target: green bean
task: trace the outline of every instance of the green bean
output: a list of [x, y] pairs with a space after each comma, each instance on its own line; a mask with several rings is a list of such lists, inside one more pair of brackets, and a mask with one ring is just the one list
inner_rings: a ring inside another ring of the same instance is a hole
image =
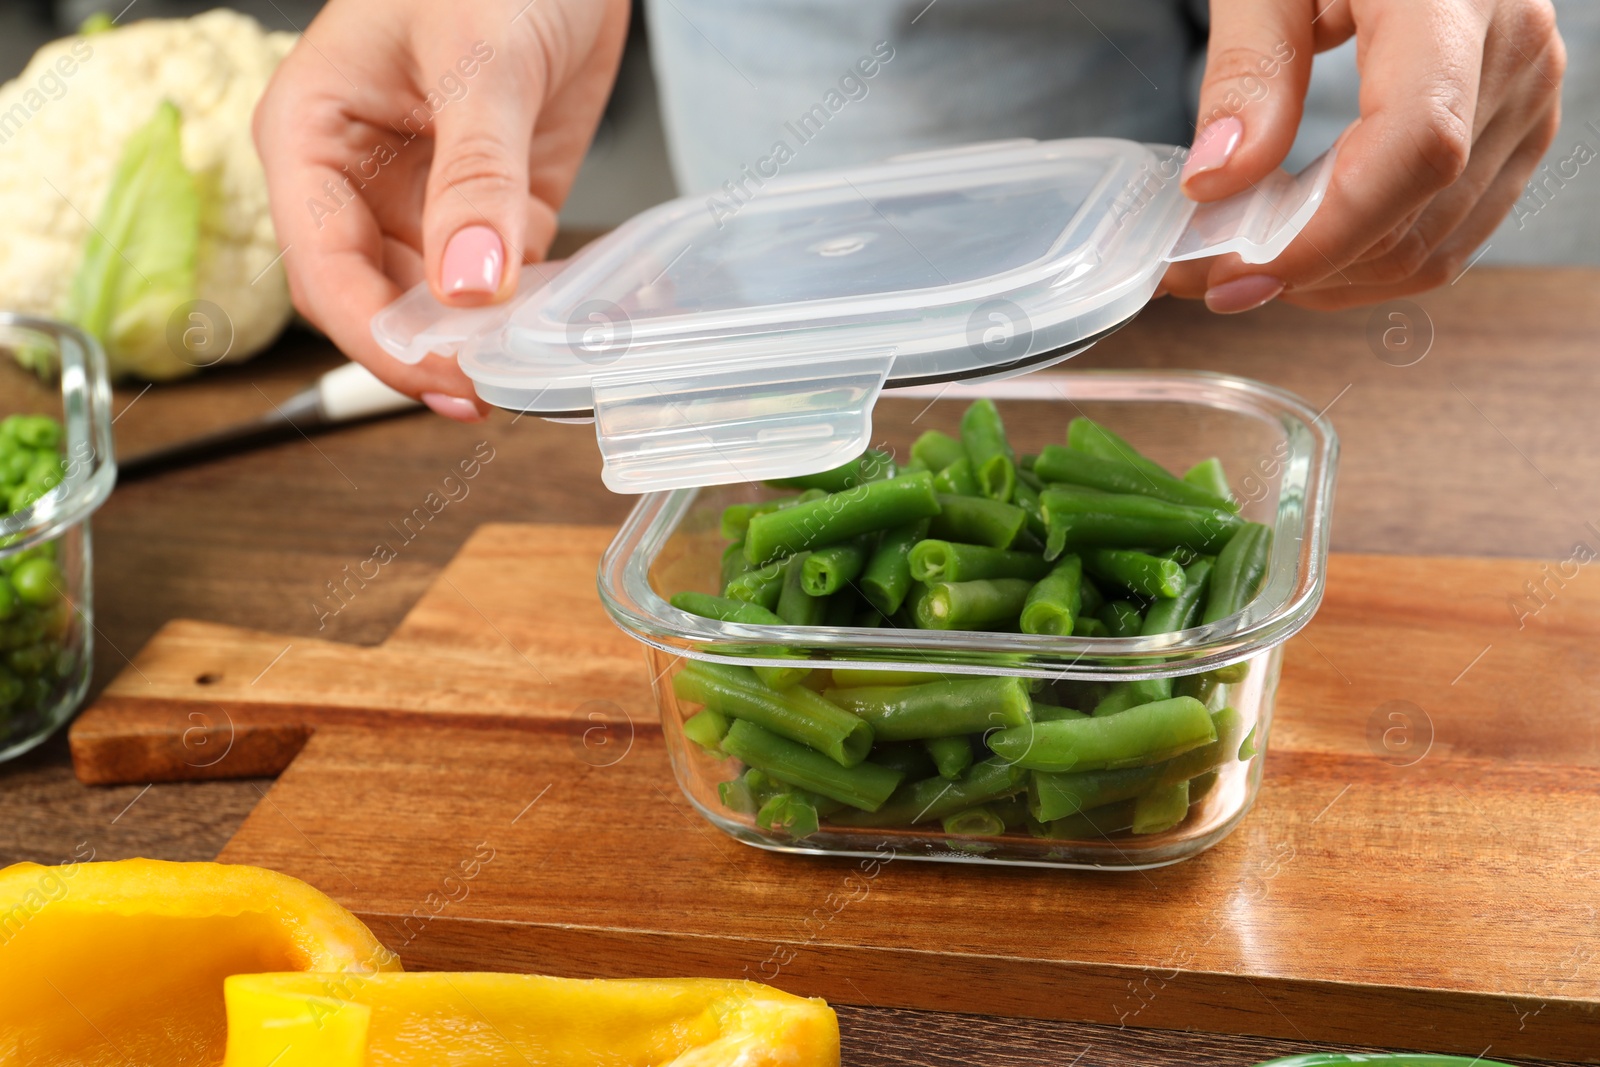
[[1068, 816], [1046, 823], [1030, 819], [1028, 828], [1035, 836], [1052, 839], [1079, 840], [1090, 840], [1107, 838], [1112, 834], [1128, 830], [1133, 824], [1135, 800], [1126, 800]]
[[1046, 722], [1064, 719], [1079, 719], [1089, 717], [1084, 712], [1068, 707], [1047, 704], [1035, 701], [1031, 704], [1034, 722]]
[[1272, 528], [1258, 523], [1246, 523], [1230, 540], [1218, 555], [1213, 571], [1211, 587], [1200, 622], [1211, 623], [1238, 613], [1253, 599], [1266, 574], [1271, 551]]
[[889, 453], [869, 448], [859, 456], [837, 467], [812, 474], [782, 479], [769, 480], [767, 484], [780, 487], [807, 489], [818, 489], [831, 493], [843, 491], [865, 483], [892, 477], [895, 472], [893, 458]]
[[1013, 727], [989, 734], [988, 745], [996, 754], [1030, 770], [1054, 771], [1112, 769], [1158, 763], [1216, 739], [1212, 719], [1204, 706], [1192, 698], [1178, 697], [1130, 708], [1118, 714]]
[[983, 494], [992, 500], [1010, 502], [1016, 484], [1015, 455], [1007, 438], [999, 413], [992, 400], [982, 397], [968, 406], [961, 419], [961, 441]]
[[1107, 628], [1109, 636], [1117, 638], [1139, 637], [1142, 628], [1143, 618], [1139, 608], [1130, 601], [1120, 599], [1107, 602], [1097, 615]]
[[[756, 676], [764, 686], [774, 690], [786, 690], [798, 685], [812, 674], [811, 667], [800, 665], [757, 665], [752, 668]], [[784, 650], [773, 650], [774, 655]]]
[[1035, 584], [1027, 594], [1020, 616], [1021, 628], [1025, 634], [1068, 636], [1074, 634], [1074, 623], [1081, 609], [1082, 560], [1077, 555], [1067, 555], [1060, 558], [1047, 576]]
[[760, 803], [744, 777], [743, 776], [718, 783], [718, 794], [721, 805], [737, 814], [754, 815], [760, 807]]
[[1236, 755], [1240, 761], [1247, 761], [1255, 756], [1258, 751], [1256, 745], [1256, 735], [1257, 727], [1253, 725], [1241, 742]]
[[1011, 547], [1027, 524], [1027, 513], [1020, 507], [987, 498], [941, 494], [936, 498], [941, 511], [930, 522], [930, 533], [937, 538], [955, 542], [983, 545], [1003, 549]]
[[934, 487], [937, 493], [970, 496], [980, 496], [980, 488], [969, 461], [964, 456], [936, 473], [934, 477]]
[[1140, 596], [1151, 599], [1176, 597], [1183, 590], [1184, 580], [1183, 568], [1173, 560], [1133, 550], [1115, 549], [1089, 549], [1082, 552], [1085, 569], [1095, 576], [1117, 584]]
[[756, 603], [690, 591], [684, 591], [673, 595], [669, 601], [674, 608], [705, 618], [748, 625], [784, 625], [786, 620]]
[[1080, 616], [1089, 615], [1095, 615], [1103, 606], [1105, 601], [1098, 587], [1086, 574], [1080, 581]]
[[721, 583], [724, 590], [733, 579], [753, 569], [744, 555], [742, 539], [726, 545], [721, 557], [720, 566]]
[[1164, 784], [1190, 779], [1218, 769], [1240, 757], [1238, 753], [1244, 731], [1243, 715], [1230, 706], [1226, 706], [1211, 714], [1216, 740], [1208, 744], [1195, 748], [1157, 766], [1161, 769], [1159, 781]]
[[[1045, 481], [1036, 474], [1031, 465], [1024, 466], [1020, 459], [1017, 474], [1019, 486], [1026, 485], [1037, 491], [1041, 491], [1045, 486]], [[1037, 457], [1023, 457], [1027, 459], [1033, 459]]]
[[1109, 458], [1057, 445], [1048, 445], [1041, 453], [1034, 472], [1047, 483], [1086, 487], [1117, 494], [1136, 494], [1183, 505], [1231, 510], [1231, 501], [1162, 471], [1158, 474], [1120, 458]]
[[733, 578], [724, 586], [724, 596], [731, 599], [743, 601], [758, 605], [768, 611], [775, 609], [782, 590], [785, 560], [777, 560], [752, 569]]
[[894, 615], [904, 601], [912, 582], [909, 566], [909, 553], [915, 544], [925, 538], [930, 524], [926, 518], [885, 531], [880, 538], [878, 545], [866, 563], [858, 584], [862, 594], [873, 607], [886, 617]]
[[1105, 427], [1085, 417], [1078, 417], [1069, 422], [1067, 436], [1069, 446], [1073, 449], [1103, 458], [1120, 460], [1135, 466], [1155, 479], [1159, 476], [1172, 477], [1170, 472], [1141, 453], [1123, 438]]
[[1074, 814], [1120, 801], [1131, 800], [1160, 785], [1165, 764], [1157, 764], [1144, 767], [1055, 773], [1037, 771], [1032, 774], [1029, 785], [1029, 804], [1032, 817], [1042, 822], [1049, 822]]
[[753, 563], [764, 563], [772, 559], [821, 546], [843, 542], [863, 534], [901, 525], [937, 514], [940, 504], [932, 486], [932, 476], [926, 472], [866, 484], [785, 509], [752, 517], [746, 535], [746, 553]]
[[917, 685], [940, 679], [941, 675], [933, 673], [890, 669], [886, 670], [868, 669], [836, 668], [831, 671], [835, 688], [856, 688], [870, 686], [884, 687]]
[[1092, 716], [1099, 717], [1116, 714], [1141, 705], [1171, 698], [1174, 694], [1172, 680], [1167, 678], [1154, 678], [1113, 683], [1108, 689], [1106, 695], [1093, 707]]
[[862, 763], [871, 748], [875, 734], [870, 724], [802, 686], [776, 692], [761, 684], [752, 671], [738, 666], [694, 661], [674, 676], [673, 687], [678, 699], [699, 704], [732, 719], [749, 721], [784, 738], [812, 748], [845, 768]]
[[1022, 508], [1027, 516], [1025, 530], [1042, 543], [1048, 538], [1048, 525], [1045, 519], [1040, 494], [1042, 489], [1020, 478], [1024, 472], [1019, 472], [1019, 481], [1013, 495], [1013, 504]]
[[734, 722], [722, 743], [725, 752], [787, 784], [814, 792], [868, 812], [880, 810], [903, 778], [900, 772], [866, 761], [847, 768], [815, 750], [765, 730], [749, 721], [741, 719]]
[[1237, 510], [1237, 506], [1220, 459], [1212, 457], [1195, 464], [1181, 476], [1183, 481], [1204, 490], [1216, 498], [1226, 502], [1231, 509]]
[[730, 725], [728, 717], [718, 712], [706, 708], [685, 720], [682, 727], [684, 735], [705, 749], [721, 758], [720, 743]]
[[940, 821], [944, 832], [953, 836], [997, 836], [1004, 833], [1005, 825], [1001, 816], [988, 805], [979, 805], [945, 817]]
[[816, 597], [831, 595], [853, 581], [864, 567], [869, 553], [867, 546], [858, 541], [817, 549], [809, 554], [802, 565], [802, 585], [804, 592]]
[[832, 821], [848, 826], [875, 827], [904, 826], [933, 821], [940, 821], [951, 814], [1017, 793], [1026, 786], [1028, 772], [997, 756], [975, 763], [961, 780], [953, 782], [937, 777], [912, 782], [900, 788], [887, 802], [870, 814], [844, 812]]
[[967, 455], [960, 441], [955, 438], [936, 430], [929, 430], [920, 435], [911, 447], [911, 454], [914, 460], [924, 463], [930, 471], [941, 471]]
[[939, 776], [948, 780], [957, 780], [970, 767], [973, 761], [971, 746], [966, 737], [957, 735], [928, 738], [922, 741], [935, 765]]
[[1103, 638], [1111, 636], [1102, 620], [1093, 615], [1084, 615], [1075, 620], [1072, 635], [1079, 637]]
[[1181, 631], [1197, 624], [1210, 587], [1213, 564], [1210, 559], [1201, 557], [1184, 569], [1185, 583], [1178, 596], [1154, 602], [1146, 612], [1141, 630], [1141, 636], [1153, 636]]
[[756, 814], [756, 824], [761, 829], [793, 839], [798, 840], [817, 832], [821, 823], [818, 810], [807, 797], [800, 793], [791, 791], [776, 794], [761, 805]]
[[989, 630], [1010, 628], [1016, 624], [1029, 594], [1035, 583], [1022, 579], [1001, 578], [958, 582], [930, 583], [917, 605], [915, 617], [917, 626], [924, 629], [955, 630]]
[[[1135, 544], [1158, 550], [1187, 545], [1203, 552], [1218, 552], [1243, 522], [1236, 514], [1220, 509], [1191, 507], [1138, 495], [1103, 493], [1097, 490], [1055, 487], [1040, 494], [1049, 530], [1046, 557], [1053, 559], [1064, 551], [1103, 547], [1116, 548]], [[752, 529], [765, 517], [752, 520]]]
[[1189, 804], [1189, 782], [1185, 780], [1172, 784], [1159, 786], [1139, 796], [1135, 801], [1133, 822], [1130, 829], [1135, 834], [1148, 834], [1164, 832], [1178, 826], [1187, 815]]
[[1250, 670], [1250, 660], [1244, 660], [1214, 669], [1208, 674], [1221, 684], [1236, 684], [1243, 681], [1248, 675]]
[[731, 504], [722, 511], [720, 522], [720, 531], [725, 540], [742, 540], [746, 535], [750, 519], [756, 515], [768, 513], [820, 498], [825, 495], [821, 490], [809, 490], [800, 494], [780, 497], [760, 502]]
[[804, 568], [810, 554], [803, 552], [789, 558], [785, 565], [782, 584], [775, 612], [787, 625], [811, 627], [821, 624], [827, 608], [827, 597], [812, 596], [804, 589]]
[[995, 728], [1024, 727], [1031, 722], [1031, 698], [1024, 680], [1009, 676], [980, 676], [930, 682], [912, 686], [832, 688], [825, 691], [825, 699], [873, 724], [874, 736], [884, 741], [913, 740], [978, 733]]
[[1051, 565], [1036, 554], [978, 545], [965, 544], [936, 539], [928, 539], [920, 542], [912, 548], [908, 558], [913, 579], [924, 582], [965, 581], [989, 578], [1019, 578], [1038, 580], [1051, 571]]

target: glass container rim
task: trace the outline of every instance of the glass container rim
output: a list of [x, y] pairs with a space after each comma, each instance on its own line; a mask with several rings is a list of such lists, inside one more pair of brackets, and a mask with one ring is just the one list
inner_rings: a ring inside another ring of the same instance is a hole
[[109, 366], [103, 348], [95, 337], [66, 322], [0, 310], [0, 329], [20, 330], [45, 336], [53, 342], [59, 359], [58, 373], [62, 399], [65, 469], [61, 483], [22, 511], [0, 517], [0, 537], [6, 541], [5, 554], [57, 537], [62, 531], [86, 520], [108, 498], [117, 477], [111, 431]]
[[1244, 378], [1209, 371], [1089, 370], [895, 390], [894, 396], [954, 399], [1172, 403], [1232, 412], [1281, 426], [1287, 446], [1279, 461], [1285, 474], [1298, 471], [1295, 482], [1281, 484], [1274, 530], [1274, 565], [1260, 594], [1241, 614], [1173, 634], [1132, 638], [1077, 638], [990, 632], [750, 625], [700, 618], [674, 608], [650, 585], [649, 569], [701, 490], [690, 488], [646, 494], [640, 499], [602, 557], [597, 582], [601, 602], [619, 627], [644, 643], [685, 658], [730, 661], [752, 665], [794, 665], [797, 656], [839, 667], [1111, 680], [1182, 676], [1235, 663], [1283, 642], [1310, 621], [1324, 593], [1338, 438], [1325, 415], [1288, 390]]

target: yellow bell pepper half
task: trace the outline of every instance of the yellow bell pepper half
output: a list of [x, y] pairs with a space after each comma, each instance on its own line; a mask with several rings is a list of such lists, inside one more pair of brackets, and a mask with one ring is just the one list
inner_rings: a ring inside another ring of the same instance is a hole
[[356, 975], [286, 974], [236, 975], [225, 980], [228, 1030], [225, 1067], [487, 1067], [511, 1064], [534, 1067], [833, 1067], [840, 1063], [837, 1017], [823, 1001], [798, 997], [755, 983], [732, 980], [587, 980], [498, 973], [409, 973]]
[[47, 866], [23, 862], [0, 870], [0, 1063], [172, 1067], [221, 1063], [225, 1046], [223, 979], [229, 975], [273, 971], [371, 972], [399, 970], [399, 961], [351, 913], [317, 890], [292, 877], [257, 867], [135, 859]]

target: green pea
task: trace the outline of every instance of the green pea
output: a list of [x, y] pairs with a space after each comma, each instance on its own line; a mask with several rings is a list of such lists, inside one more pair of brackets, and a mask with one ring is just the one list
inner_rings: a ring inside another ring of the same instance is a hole
[[54, 650], [48, 645], [38, 644], [11, 651], [5, 657], [6, 666], [17, 675], [30, 678], [43, 674], [54, 658]]
[[18, 442], [32, 449], [55, 451], [60, 445], [62, 430], [60, 424], [47, 415], [21, 416], [11, 433]]
[[15, 568], [10, 577], [10, 583], [23, 602], [34, 606], [43, 607], [54, 603], [64, 589], [64, 579], [57, 565], [48, 559], [34, 558], [22, 563]]

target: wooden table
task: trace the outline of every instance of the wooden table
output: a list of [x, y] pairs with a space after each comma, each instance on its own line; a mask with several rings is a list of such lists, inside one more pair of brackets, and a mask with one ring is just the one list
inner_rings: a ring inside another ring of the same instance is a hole
[[[1204, 367], [1278, 383], [1327, 408], [1344, 442], [1333, 547], [1353, 551], [1565, 558], [1600, 515], [1600, 453], [1589, 446], [1600, 387], [1591, 349], [1600, 327], [1600, 272], [1474, 269], [1452, 286], [1405, 305], [1320, 316], [1281, 306], [1225, 320], [1192, 305], [1163, 300], [1074, 366]], [[498, 415], [483, 426], [462, 426], [426, 416], [401, 417], [121, 487], [96, 519], [96, 686], [102, 686], [164, 621], [180, 616], [371, 644], [385, 636], [474, 527], [492, 521], [616, 523], [631, 503], [603, 491], [590, 429]], [[147, 855], [178, 859], [211, 859], [262, 795], [263, 782], [210, 782], [92, 789], [76, 783], [60, 737], [0, 770], [0, 860], [61, 861], [86, 846], [99, 858]], [[842, 1009], [848, 1062], [860, 1064], [1250, 1062], [1309, 1048], [1279, 1041], [875, 1009]], [[180, 385], [118, 391], [117, 447], [124, 455], [258, 413], [340, 359], [325, 342], [300, 333], [251, 364]], [[497, 451], [495, 463], [345, 610], [320, 622], [314, 603], [342, 567], [365, 558], [387, 522], [410, 511], [460, 457], [487, 439]]]

